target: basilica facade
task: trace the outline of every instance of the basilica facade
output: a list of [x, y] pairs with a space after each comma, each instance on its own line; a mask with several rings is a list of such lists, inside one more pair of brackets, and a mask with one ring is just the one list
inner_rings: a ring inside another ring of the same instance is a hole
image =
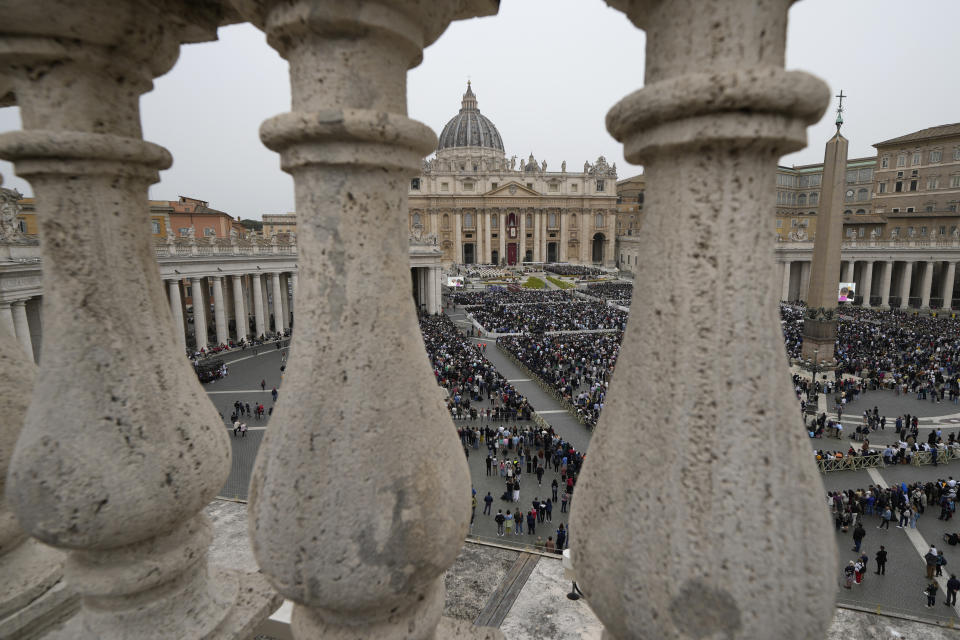
[[532, 153], [524, 160], [506, 156], [502, 139], [495, 125], [479, 111], [476, 97], [469, 83], [460, 110], [443, 128], [435, 156], [424, 161], [421, 175], [411, 180], [409, 195], [409, 225], [413, 237], [436, 239], [445, 263], [515, 265], [525, 262], [567, 262], [577, 264], [615, 265], [614, 249], [617, 199], [615, 164], [611, 167], [601, 155], [594, 163], [585, 162], [581, 171], [568, 171], [565, 160], [558, 171], [548, 171], [546, 160], [538, 162]]

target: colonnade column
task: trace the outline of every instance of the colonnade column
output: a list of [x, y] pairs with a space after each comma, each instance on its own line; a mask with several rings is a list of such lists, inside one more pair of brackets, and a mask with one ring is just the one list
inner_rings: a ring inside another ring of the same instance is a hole
[[790, 301], [791, 268], [792, 262], [786, 260], [783, 264], [783, 268], [781, 292], [781, 301]]
[[275, 332], [282, 334], [286, 328], [286, 319], [284, 316], [282, 298], [284, 294], [281, 289], [281, 280], [279, 272], [274, 272], [272, 276], [273, 308], [275, 323]]
[[173, 326], [176, 342], [180, 349], [180, 353], [184, 354], [186, 350], [186, 339], [184, 329], [184, 322], [183, 309], [180, 291], [180, 280], [172, 280], [168, 282], [169, 299], [170, 307], [173, 320]]
[[931, 294], [933, 270], [934, 265], [933, 262], [927, 261], [923, 263], [923, 271], [921, 283], [921, 309], [929, 309]]
[[[81, 609], [63, 631], [64, 638], [243, 639], [280, 603], [262, 575], [245, 575], [208, 566], [208, 549], [214, 534], [204, 508], [221, 490], [230, 471], [231, 446], [223, 423], [176, 344], [149, 227], [143, 222], [149, 209], [148, 188], [172, 162], [166, 149], [143, 141], [139, 110], [140, 96], [151, 89], [153, 78], [168, 71], [178, 58], [180, 43], [215, 39], [222, 9], [186, 1], [91, 4], [39, 0], [5, 4], [0, 39], [0, 82], [17, 97], [24, 130], [0, 134], [0, 158], [14, 161], [17, 174], [30, 182], [35, 193], [43, 262], [44, 352], [23, 427], [12, 453], [5, 494], [20, 527], [39, 541], [66, 550], [65, 581], [81, 595]], [[157, 428], [157, 394], [163, 390], [162, 428]]]
[[251, 274], [251, 285], [253, 292], [253, 302], [255, 318], [256, 334], [255, 338], [259, 338], [265, 335], [267, 330], [264, 312], [265, 304], [260, 274], [256, 273]]
[[891, 291], [893, 263], [892, 261], [885, 261], [882, 266], [881, 281], [881, 308], [889, 308], [889, 300]]
[[904, 263], [900, 286], [901, 303], [899, 308], [904, 309], [909, 308], [909, 300], [912, 283], [913, 262], [908, 261]]
[[[454, 563], [470, 523], [469, 472], [423, 351], [412, 301], [409, 257], [406, 242], [408, 180], [422, 168], [422, 158], [436, 148], [436, 136], [425, 126], [406, 117], [406, 72], [421, 61], [422, 47], [438, 38], [451, 18], [495, 12], [496, 2], [456, 1], [422, 3], [392, 0], [369, 3], [334, 3], [311, 0], [264, 0], [234, 3], [249, 21], [267, 31], [267, 40], [290, 64], [292, 111], [267, 120], [260, 128], [263, 144], [281, 154], [281, 167], [294, 177], [299, 236], [298, 268], [305, 274], [298, 295], [297, 329], [283, 393], [297, 402], [279, 401], [253, 470], [248, 510], [253, 551], [260, 568], [293, 604], [291, 625], [294, 638], [392, 638], [408, 640], [502, 636], [496, 631], [441, 620], [444, 598], [443, 572]], [[410, 466], [409, 458], [429, 448], [443, 465]], [[443, 522], [430, 530], [430, 544], [423, 544], [424, 523]], [[338, 469], [321, 462], [328, 459], [350, 461]], [[383, 309], [391, 309], [389, 321], [379, 321]], [[378, 265], [378, 278], [369, 277], [371, 264]], [[343, 514], [334, 524], [329, 513]]]
[[807, 260], [801, 262], [800, 277], [800, 282], [798, 294], [798, 300], [807, 301], [809, 294], [809, 283], [811, 271], [811, 262]]
[[948, 261], [947, 264], [947, 270], [943, 282], [941, 296], [943, 300], [942, 307], [946, 310], [952, 309], [952, 302], [954, 286], [956, 266], [956, 262]]
[[222, 276], [213, 276], [214, 318], [218, 344], [228, 344], [230, 339], [226, 317], [226, 312], [222, 284]]
[[232, 275], [232, 283], [235, 311], [236, 339], [239, 341], [248, 338], [248, 318], [244, 301], [243, 280], [243, 275]]
[[296, 305], [298, 294], [298, 273], [295, 271], [290, 274], [291, 280], [291, 327], [296, 313]]
[[0, 328], [6, 329], [11, 337], [16, 338], [16, 331], [12, 309], [11, 302], [7, 301], [0, 301]]
[[[605, 640], [636, 638], [778, 638], [782, 640], [824, 637], [834, 615], [835, 544], [828, 511], [816, 492], [797, 493], [796, 486], [817, 485], [820, 476], [792, 396], [776, 307], [779, 285], [772, 251], [750, 252], [743, 247], [769, 246], [769, 211], [778, 157], [804, 146], [806, 126], [819, 120], [831, 95], [824, 82], [805, 73], [783, 70], [787, 12], [793, 0], [730, 0], [703, 5], [699, 0], [607, 0], [646, 32], [645, 87], [626, 96], [606, 114], [607, 129], [623, 143], [626, 161], [644, 166], [647, 182], [644, 231], [637, 239], [643, 260], [636, 267], [634, 297], [645, 304], [632, 307], [614, 377], [576, 489], [571, 515], [573, 567], [593, 610], [603, 624]], [[637, 415], [655, 415], [674, 426], [677, 441], [691, 444], [637, 453]], [[768, 441], [771, 422], [790, 426], [779, 433], [784, 449], [779, 456], [757, 457], [748, 465], [729, 465], [737, 450], [761, 448]], [[772, 563], [794, 582], [788, 589], [772, 588], [765, 578]], [[744, 528], [742, 522], [774, 523], [786, 519], [797, 525], [780, 530], [773, 545], [766, 525]], [[696, 600], [723, 615], [689, 616], [688, 603]], [[691, 476], [709, 478], [694, 493], [688, 489]], [[679, 394], [692, 400], [687, 407], [672, 400]], [[804, 593], [804, 607], [795, 606], [795, 593]], [[823, 542], [808, 553], [810, 539]], [[736, 443], [725, 435], [735, 429]]]
[[855, 268], [855, 260], [848, 260], [846, 265], [843, 282], [854, 282]]
[[35, 361], [29, 325], [26, 312], [26, 300], [15, 300], [11, 305], [16, 336], [21, 345], [31, 362]]
[[289, 281], [287, 272], [280, 275], [281, 303], [284, 327], [286, 330], [290, 325], [290, 310], [289, 287]]
[[208, 343], [207, 318], [205, 309], [207, 302], [204, 293], [204, 283], [202, 278], [192, 278], [192, 302], [194, 325], [195, 343], [196, 341], [195, 349], [198, 351], [207, 347]]
[[868, 308], [871, 306], [870, 300], [872, 287], [872, 278], [874, 266], [874, 261], [866, 261], [864, 264], [861, 279], [861, 291], [862, 301], [861, 306]]

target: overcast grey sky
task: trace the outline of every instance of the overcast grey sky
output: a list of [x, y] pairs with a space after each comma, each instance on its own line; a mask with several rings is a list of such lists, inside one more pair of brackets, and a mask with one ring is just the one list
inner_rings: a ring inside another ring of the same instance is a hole
[[[409, 73], [409, 115], [438, 131], [458, 111], [468, 75], [472, 80], [480, 110], [498, 126], [508, 155], [526, 156], [531, 152], [555, 171], [564, 159], [572, 169], [603, 155], [617, 166], [621, 178], [640, 171], [624, 161], [621, 146], [605, 131], [604, 118], [611, 105], [643, 84], [644, 34], [600, 0], [503, 0], [498, 16], [455, 23], [424, 55], [423, 63]], [[289, 85], [286, 64], [266, 43], [262, 33], [247, 24], [220, 29], [219, 41], [185, 47], [174, 70], [156, 81], [154, 90], [142, 98], [144, 137], [171, 150], [175, 163], [150, 190], [151, 199], [174, 199], [181, 194], [208, 200], [211, 206], [245, 218], [294, 210], [292, 180], [280, 170], [277, 155], [261, 145], [257, 131], [262, 120], [289, 109]], [[871, 144], [927, 127], [960, 121], [960, 86], [956, 32], [960, 19], [960, 0], [925, 0], [907, 5], [889, 0], [802, 0], [791, 8], [786, 67], [810, 71], [827, 81], [835, 95], [841, 87], [847, 95], [844, 132], [850, 141], [850, 156], [874, 155]], [[822, 162], [823, 142], [833, 134], [834, 102], [821, 122], [809, 129], [810, 148], [782, 158], [782, 165]], [[19, 116], [15, 108], [0, 109], [0, 131], [20, 128]], [[0, 162], [6, 185], [31, 194], [30, 185], [14, 176], [9, 163]]]

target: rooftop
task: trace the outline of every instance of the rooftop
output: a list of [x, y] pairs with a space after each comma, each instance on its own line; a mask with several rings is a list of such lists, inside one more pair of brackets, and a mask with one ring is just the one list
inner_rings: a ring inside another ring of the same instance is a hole
[[953, 123], [931, 127], [908, 134], [877, 143], [872, 146], [876, 147], [911, 142], [935, 138], [960, 136], [960, 123]]

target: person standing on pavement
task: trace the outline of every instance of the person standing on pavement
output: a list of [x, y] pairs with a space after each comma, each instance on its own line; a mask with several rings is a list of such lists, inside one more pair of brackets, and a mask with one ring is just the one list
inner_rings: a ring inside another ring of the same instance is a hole
[[485, 503], [485, 506], [483, 512], [484, 515], [491, 515], [491, 508], [493, 500], [491, 493], [489, 491], [483, 499]]
[[885, 575], [885, 567], [887, 560], [887, 552], [882, 544], [879, 550], [875, 555], [875, 559], [877, 563], [878, 568], [875, 573], [879, 575]]
[[504, 526], [505, 518], [502, 512], [502, 510], [498, 510], [498, 514], [494, 517], [497, 525], [497, 535], [502, 537], [504, 534]]
[[552, 499], [555, 504], [558, 500], [558, 482], [556, 478], [554, 478], [551, 484], [552, 494]]
[[931, 579], [934, 577], [934, 572], [936, 569], [939, 554], [935, 547], [931, 546], [927, 553], [924, 556], [926, 564], [926, 578]]
[[853, 532], [853, 536], [854, 546], [852, 550], [859, 552], [861, 547], [862, 541], [866, 534], [866, 532], [861, 523], [858, 522]]
[[890, 522], [892, 518], [892, 511], [889, 505], [886, 505], [881, 516], [881, 521], [878, 529], [884, 528], [889, 530]]
[[947, 598], [944, 604], [948, 606], [956, 606], [957, 602], [957, 592], [960, 591], [960, 582], [956, 575], [951, 574], [950, 578], [947, 582]]
[[939, 551], [937, 557], [937, 562], [935, 572], [935, 576], [939, 577], [943, 575], [942, 569], [947, 563], [946, 559], [942, 551]]
[[930, 582], [927, 587], [923, 590], [927, 597], [927, 608], [932, 608], [935, 604], [938, 587], [936, 582]]

